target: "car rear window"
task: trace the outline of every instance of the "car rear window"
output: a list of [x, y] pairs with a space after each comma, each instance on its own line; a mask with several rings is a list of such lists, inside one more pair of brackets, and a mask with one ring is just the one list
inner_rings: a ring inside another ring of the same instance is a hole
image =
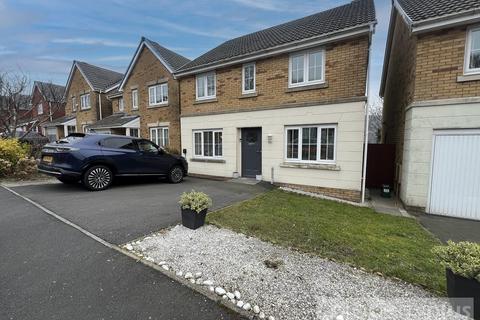
[[105, 138], [101, 143], [102, 146], [106, 148], [122, 149], [126, 149], [135, 150], [135, 145], [132, 139], [122, 138]]

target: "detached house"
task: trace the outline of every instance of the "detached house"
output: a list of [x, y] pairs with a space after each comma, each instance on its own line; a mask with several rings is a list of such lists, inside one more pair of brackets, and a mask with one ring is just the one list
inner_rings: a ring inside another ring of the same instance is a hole
[[460, 0], [394, 0], [393, 4], [380, 94], [384, 97], [383, 142], [396, 145], [396, 166], [397, 192], [404, 204], [429, 213], [480, 220], [480, 2]]
[[47, 83], [38, 81], [35, 81], [33, 86], [31, 102], [32, 107], [31, 110], [31, 119], [32, 123], [35, 127], [32, 131], [40, 132], [47, 136], [52, 140], [57, 139], [56, 131], [50, 136], [46, 129], [46, 126], [53, 121], [65, 115], [65, 104], [64, 99], [65, 87], [51, 83]]
[[[79, 132], [87, 132], [90, 126], [96, 122], [112, 114], [112, 102], [107, 97], [107, 93], [115, 89], [123, 77], [123, 74], [110, 70], [92, 65], [84, 62], [74, 61], [69, 76], [66, 87], [65, 97], [66, 101], [66, 116], [70, 118], [69, 122], [75, 123], [76, 128], [73, 129]], [[72, 114], [76, 121], [72, 122]]]
[[146, 38], [142, 38], [133, 58], [123, 78], [116, 89], [111, 91], [108, 96], [113, 105], [113, 114], [97, 122], [92, 128], [97, 132], [124, 134], [132, 136], [139, 136], [149, 139], [160, 146], [169, 148], [173, 152], [180, 153], [180, 99], [179, 82], [174, 75], [175, 71], [190, 61], [190, 60]]
[[348, 4], [227, 41], [180, 68], [174, 75], [180, 80], [181, 104], [181, 129], [182, 147], [189, 162], [189, 170], [192, 174], [230, 178], [237, 175], [270, 181], [276, 184], [307, 190], [354, 201], [361, 201], [365, 135], [367, 74], [371, 39], [376, 21], [373, 0], [355, 0]]

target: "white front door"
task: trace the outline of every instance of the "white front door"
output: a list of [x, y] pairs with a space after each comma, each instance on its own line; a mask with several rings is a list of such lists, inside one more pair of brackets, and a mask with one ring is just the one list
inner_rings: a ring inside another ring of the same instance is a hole
[[434, 135], [429, 201], [427, 209], [428, 213], [476, 220], [480, 220], [480, 131], [456, 130], [451, 130], [447, 131], [438, 131]]

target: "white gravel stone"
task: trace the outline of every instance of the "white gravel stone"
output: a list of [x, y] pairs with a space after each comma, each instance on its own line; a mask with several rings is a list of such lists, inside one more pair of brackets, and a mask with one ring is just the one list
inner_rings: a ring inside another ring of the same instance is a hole
[[150, 262], [154, 262], [154, 259], [150, 257], [146, 257], [145, 260]]
[[182, 271], [178, 271], [177, 273], [176, 271], [176, 275], [179, 277], [183, 277], [183, 272]]
[[133, 249], [133, 246], [131, 244], [127, 244], [126, 246], [125, 244], [125, 248], [130, 251], [134, 250]]
[[201, 278], [202, 276], [202, 272], [199, 272], [195, 273], [194, 278], [195, 276], [195, 279]]
[[196, 284], [195, 279], [191, 278], [189, 279], [190, 283], [195, 284], [195, 282]]
[[215, 290], [216, 289], [212, 286], [209, 286], [209, 291], [214, 292]]
[[200, 277], [199, 279], [196, 279], [195, 283], [196, 281], [196, 284], [200, 285], [204, 282], [203, 281]]
[[[145, 248], [145, 255], [153, 258], [157, 261], [166, 260], [173, 270], [194, 270], [201, 271], [204, 279], [214, 279], [216, 284], [222, 287], [221, 297], [226, 294], [225, 288], [239, 288], [242, 300], [260, 306], [261, 310], [258, 316], [262, 320], [262, 313], [281, 319], [298, 320], [308, 320], [321, 318], [334, 319], [341, 313], [345, 319], [361, 319], [368, 318], [372, 310], [378, 310], [374, 319], [389, 319], [396, 320], [411, 319], [434, 320], [448, 320], [467, 319], [451, 310], [447, 299], [438, 299], [432, 294], [416, 286], [392, 280], [319, 257], [294, 251], [228, 230], [208, 225], [195, 230], [177, 226], [133, 246], [134, 252], [140, 252], [140, 248]], [[266, 267], [265, 260], [281, 262], [276, 269]]]
[[236, 305], [237, 307], [242, 308], [244, 304], [244, 302], [242, 301], [238, 301]]
[[256, 305], [253, 307], [253, 311], [255, 314], [259, 314], [260, 313], [260, 309], [259, 306]]
[[247, 311], [251, 310], [251, 304], [249, 303], [245, 303], [242, 308]]
[[235, 298], [235, 295], [232, 293], [230, 292], [227, 292], [226, 296], [227, 295], [230, 300], [231, 298], [231, 300]]
[[164, 270], [169, 271], [169, 267], [167, 265], [163, 265], [161, 266]]
[[268, 318], [266, 319], [271, 320], [275, 320], [274, 316], [268, 316]]
[[259, 315], [259, 319], [265, 319], [265, 317], [266, 317], [264, 312], [260, 312]]
[[227, 295], [223, 295], [222, 297], [224, 300], [228, 300], [229, 299]]
[[211, 286], [215, 283], [211, 280], [205, 280], [204, 282], [203, 280], [203, 285], [207, 286]]
[[158, 262], [158, 265], [162, 266], [163, 265], [167, 264], [167, 262], [165, 261], [162, 261]]
[[185, 279], [192, 279], [193, 278], [193, 274], [191, 272], [187, 272], [185, 275]]
[[215, 289], [215, 293], [222, 296], [226, 294], [226, 293], [225, 289], [224, 289], [220, 287], [216, 287]]
[[237, 290], [235, 290], [234, 293], [235, 297], [237, 300], [241, 299], [241, 295], [239, 291]]
[[339, 315], [334, 319], [339, 320], [344, 320], [344, 319], [343, 315]]

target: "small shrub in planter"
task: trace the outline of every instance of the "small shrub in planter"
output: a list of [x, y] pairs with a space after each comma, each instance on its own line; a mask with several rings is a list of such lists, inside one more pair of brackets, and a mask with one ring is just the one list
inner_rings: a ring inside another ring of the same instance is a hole
[[204, 225], [206, 215], [208, 210], [212, 205], [212, 201], [210, 197], [204, 193], [193, 190], [190, 192], [186, 192], [181, 195], [179, 203], [180, 203], [182, 212], [182, 224], [186, 227], [192, 229], [196, 229]]
[[[474, 319], [480, 320], [480, 243], [462, 242], [456, 243], [449, 241], [446, 246], [438, 246], [433, 249], [433, 253], [439, 258], [442, 265], [446, 267], [447, 287], [447, 293], [450, 298], [473, 298], [474, 303], [473, 307], [474, 315]], [[465, 307], [469, 307], [463, 304], [461, 299], [451, 299], [452, 305], [457, 312], [467, 315], [473, 316], [467, 312], [473, 312]]]

